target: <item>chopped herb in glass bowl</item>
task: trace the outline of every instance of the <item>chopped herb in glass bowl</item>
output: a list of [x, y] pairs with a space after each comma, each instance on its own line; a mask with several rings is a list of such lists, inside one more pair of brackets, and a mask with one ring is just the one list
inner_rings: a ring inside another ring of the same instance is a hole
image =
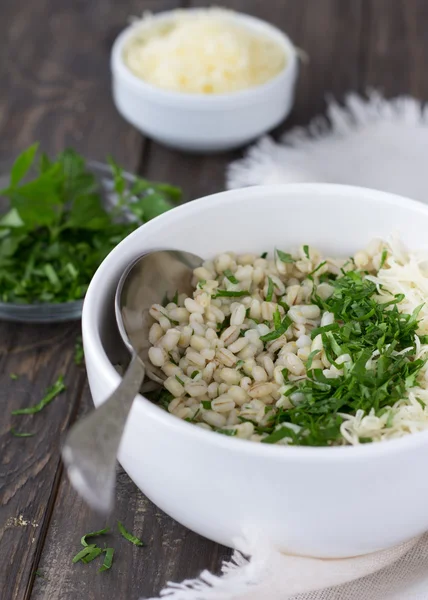
[[0, 178], [0, 194], [2, 214], [0, 218], [0, 319], [39, 322], [70, 320], [80, 318], [84, 295], [94, 273], [107, 254], [123, 239], [142, 224], [169, 210], [181, 201], [181, 190], [168, 184], [151, 182], [128, 174], [109, 157], [107, 165], [89, 161], [70, 148], [60, 153], [53, 160], [38, 151], [38, 144], [33, 144], [14, 161], [10, 174]]

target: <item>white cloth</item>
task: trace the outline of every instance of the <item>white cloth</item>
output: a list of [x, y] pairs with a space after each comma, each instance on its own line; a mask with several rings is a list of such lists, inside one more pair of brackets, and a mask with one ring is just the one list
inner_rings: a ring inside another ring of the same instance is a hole
[[[386, 102], [377, 92], [370, 92], [366, 100], [351, 93], [341, 108], [333, 99], [328, 104], [327, 117], [316, 118], [306, 129], [295, 129], [285, 135], [279, 144], [266, 137], [248, 151], [246, 157], [230, 165], [227, 174], [228, 188], [283, 182], [332, 182], [357, 185], [398, 193], [428, 203], [428, 109], [415, 99], [403, 97]], [[161, 597], [170, 600], [428, 600], [428, 534], [391, 549], [360, 557], [336, 560], [325, 560], [284, 555], [274, 549], [254, 532], [247, 532], [244, 540], [237, 542], [232, 560], [223, 564], [222, 575], [217, 576], [205, 571], [196, 579], [177, 584], [171, 583], [161, 592]]]
[[271, 138], [265, 137], [248, 151], [245, 158], [231, 164], [227, 173], [227, 187], [233, 188], [272, 183], [311, 182], [328, 182], [362, 186], [400, 194], [418, 200], [428, 202], [427, 158], [428, 154], [428, 106], [410, 97], [401, 97], [387, 101], [374, 91], [365, 99], [355, 94], [348, 94], [343, 108], [333, 100], [328, 101], [327, 117], [316, 117], [306, 129], [296, 128], [285, 134], [280, 143], [276, 144]]

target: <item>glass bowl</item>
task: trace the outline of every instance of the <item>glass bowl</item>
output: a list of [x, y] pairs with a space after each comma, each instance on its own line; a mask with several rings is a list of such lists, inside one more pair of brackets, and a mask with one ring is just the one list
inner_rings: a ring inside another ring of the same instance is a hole
[[[30, 304], [4, 303], [0, 302], [0, 321], [8, 321], [28, 323], [52, 323], [79, 320], [81, 317], [84, 299], [61, 303], [34, 303]], [[110, 166], [96, 161], [88, 161], [87, 166], [94, 174], [99, 182], [105, 208], [111, 208], [117, 202], [117, 197], [114, 191], [114, 186], [112, 174]], [[4, 189], [9, 183], [9, 175], [0, 175], [0, 189]], [[0, 197], [0, 214], [6, 209], [7, 203], [6, 199]], [[134, 175], [124, 172], [123, 174], [126, 180], [132, 183], [135, 179]], [[5, 167], [2, 172], [6, 171]]]

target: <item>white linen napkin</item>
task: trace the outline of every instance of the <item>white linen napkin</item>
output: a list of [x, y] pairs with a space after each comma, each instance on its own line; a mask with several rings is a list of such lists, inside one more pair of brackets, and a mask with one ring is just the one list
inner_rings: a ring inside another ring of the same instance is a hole
[[[428, 107], [407, 96], [385, 101], [379, 93], [372, 91], [365, 98], [349, 93], [342, 108], [333, 99], [328, 102], [327, 116], [312, 120], [307, 129], [297, 128], [286, 134], [278, 144], [266, 136], [249, 150], [244, 158], [230, 165], [227, 172], [228, 188], [283, 182], [332, 182], [364, 186], [400, 194], [428, 203]], [[171, 600], [428, 600], [428, 533], [394, 548], [359, 557], [333, 560], [325, 560], [281, 554], [254, 532], [246, 532], [244, 539], [238, 542], [231, 561], [223, 564], [222, 575], [218, 576], [205, 571], [196, 579], [177, 584], [169, 583], [159, 596]]]
[[428, 201], [427, 157], [428, 153], [428, 106], [411, 97], [403, 96], [387, 101], [377, 92], [371, 91], [365, 99], [353, 93], [348, 95], [342, 108], [332, 99], [328, 102], [327, 117], [316, 117], [307, 128], [296, 128], [285, 134], [278, 144], [266, 136], [249, 150], [244, 158], [231, 164], [227, 172], [227, 188], [233, 188], [264, 184], [300, 182], [328, 182], [362, 186], [400, 194], [424, 202]]
[[259, 538], [255, 532], [250, 532], [245, 539], [236, 544], [242, 551], [235, 551], [230, 562], [223, 563], [221, 575], [217, 576], [207, 571], [202, 572], [198, 579], [184, 581], [180, 584], [169, 583], [156, 600], [164, 599], [175, 600], [428, 600], [428, 533], [393, 548], [363, 556], [345, 559], [326, 560], [286, 555], [274, 550], [266, 541]]

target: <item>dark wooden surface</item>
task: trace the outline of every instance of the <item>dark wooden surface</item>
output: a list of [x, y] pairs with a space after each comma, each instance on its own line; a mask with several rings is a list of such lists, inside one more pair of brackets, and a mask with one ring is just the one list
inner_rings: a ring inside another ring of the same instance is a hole
[[[109, 525], [120, 519], [148, 544], [138, 549], [115, 534], [108, 538], [117, 551], [112, 571], [98, 575], [96, 565], [70, 564], [82, 534], [105, 524], [86, 508], [71, 489], [61, 467], [58, 450], [62, 436], [71, 423], [90, 409], [91, 402], [84, 369], [73, 364], [74, 341], [80, 329], [77, 323], [47, 327], [0, 323], [0, 596], [2, 600], [111, 599], [135, 599], [157, 595], [166, 581], [196, 576], [204, 568], [218, 570], [231, 551], [206, 540], [178, 525], [143, 497], [123, 471], [119, 473], [118, 502]], [[187, 200], [223, 189], [225, 166], [241, 152], [211, 156], [190, 156], [168, 150], [144, 138], [117, 115], [110, 97], [109, 52], [112, 42], [130, 15], [182, 6], [201, 6], [212, 2], [169, 0], [31, 0], [0, 0], [0, 162], [6, 161], [35, 140], [40, 140], [47, 151], [55, 152], [70, 144], [88, 156], [103, 159], [110, 152], [126, 167], [150, 177], [182, 185]], [[428, 100], [428, 2], [422, 0], [231, 0], [221, 4], [265, 18], [287, 31], [296, 44], [307, 52], [311, 61], [302, 68], [294, 111], [281, 130], [296, 125], [302, 125], [325, 108], [325, 96], [330, 93], [339, 98], [352, 89], [360, 92], [375, 86], [389, 96], [406, 93]], [[12, 410], [37, 401], [59, 374], [64, 374], [68, 390], [38, 417], [24, 417], [20, 422], [25, 429], [38, 432], [36, 436], [26, 439], [13, 438], [8, 431], [17, 422], [10, 415]], [[19, 380], [10, 379], [11, 372], [19, 374]], [[45, 578], [35, 577], [38, 568]]]

